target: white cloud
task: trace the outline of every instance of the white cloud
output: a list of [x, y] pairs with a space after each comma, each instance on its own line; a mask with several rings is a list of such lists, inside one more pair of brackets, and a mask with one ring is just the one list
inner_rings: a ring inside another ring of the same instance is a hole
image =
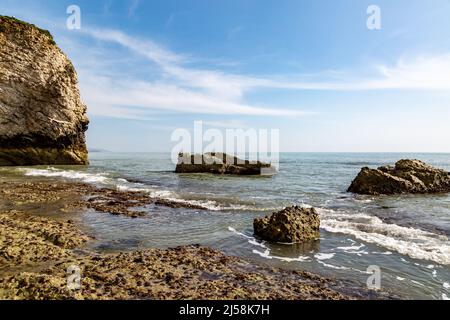
[[244, 122], [240, 120], [224, 120], [222, 121], [203, 121], [203, 124], [214, 128], [231, 129], [246, 129], [250, 127]]
[[[302, 111], [282, 109], [271, 109], [235, 102], [211, 95], [192, 91], [173, 85], [168, 85], [164, 84], [101, 78], [94, 76], [90, 78], [84, 77], [81, 86], [83, 97], [91, 108], [91, 113], [108, 116], [112, 116], [117, 113], [117, 108], [122, 108], [119, 116], [124, 116], [128, 115], [133, 118], [137, 117], [137, 110], [158, 110], [173, 111], [189, 113], [227, 115], [284, 116], [299, 116], [308, 114]], [[98, 105], [116, 107], [109, 110], [106, 108], [96, 109]], [[123, 110], [123, 106], [129, 106], [134, 108], [128, 110], [126, 115]]]
[[[96, 39], [115, 43], [124, 47], [145, 58], [160, 68], [161, 72], [159, 80], [150, 82], [134, 79], [123, 80], [119, 77], [102, 77], [96, 72], [95, 66], [78, 71], [80, 74], [83, 97], [93, 109], [96, 105], [125, 106], [131, 106], [149, 110], [153, 109], [188, 113], [211, 114], [258, 115], [263, 116], [302, 116], [308, 114], [307, 112], [276, 107], [269, 108], [243, 102], [241, 98], [245, 91], [253, 87], [259, 80], [243, 76], [228, 74], [219, 71], [195, 69], [184, 67], [190, 60], [187, 56], [177, 54], [158, 45], [154, 41], [137, 39], [118, 31], [110, 30], [84, 29], [88, 34]], [[129, 111], [130, 117], [136, 117], [136, 109]], [[117, 109], [113, 109], [110, 114], [115, 113]], [[105, 108], [101, 108], [103, 114]], [[124, 116], [123, 111], [119, 115]]]
[[380, 65], [363, 70], [366, 76], [358, 76], [356, 72], [323, 72], [312, 75], [257, 77], [228, 73], [224, 71], [189, 67], [191, 61], [189, 56], [179, 54], [167, 49], [153, 41], [135, 38], [115, 30], [85, 29], [83, 31], [98, 40], [117, 44], [146, 59], [159, 68], [159, 79], [151, 81], [145, 81], [133, 79], [123, 79], [119, 77], [101, 78], [95, 72], [95, 68], [84, 73], [87, 79], [83, 85], [83, 93], [92, 109], [95, 105], [112, 106], [121, 108], [120, 116], [126, 116], [125, 106], [135, 107], [128, 112], [130, 117], [138, 117], [140, 113], [135, 110], [160, 110], [189, 113], [208, 114], [276, 116], [303, 116], [312, 113], [298, 110], [292, 110], [276, 106], [268, 107], [245, 103], [245, 94], [253, 90], [275, 89], [292, 90], [312, 90], [345, 91], [397, 89], [412, 90], [450, 90], [450, 54], [409, 59], [402, 59], [393, 65]]
[[341, 73], [340, 78], [330, 81], [326, 79], [322, 79], [322, 81], [267, 81], [264, 86], [277, 88], [281, 88], [295, 90], [334, 90], [339, 91], [382, 90], [396, 89], [409, 90], [450, 90], [450, 54], [444, 54], [442, 55], [436, 55], [424, 56], [406, 59], [399, 59], [397, 63], [393, 65], [379, 65], [368, 69], [375, 69], [372, 75], [363, 77], [358, 76], [353, 73]]

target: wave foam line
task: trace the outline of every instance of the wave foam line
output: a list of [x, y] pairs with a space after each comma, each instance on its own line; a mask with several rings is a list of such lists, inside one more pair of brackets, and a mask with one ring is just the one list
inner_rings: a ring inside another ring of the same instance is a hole
[[415, 259], [432, 261], [444, 265], [450, 265], [450, 241], [446, 236], [434, 234], [429, 232], [413, 228], [398, 226], [399, 225], [384, 223], [380, 218], [360, 213], [353, 214], [338, 212], [333, 210], [321, 209], [319, 211], [321, 218], [321, 227], [329, 232], [351, 235], [360, 240], [368, 243], [372, 243]]
[[83, 181], [87, 183], [104, 183], [108, 182], [109, 178], [102, 174], [95, 174], [77, 171], [70, 171], [60, 170], [50, 167], [47, 169], [20, 169], [21, 171], [25, 171], [24, 176], [32, 176], [55, 177], [59, 177], [68, 179], [79, 180]]
[[310, 260], [310, 258], [306, 256], [300, 256], [296, 258], [292, 258], [284, 257], [274, 256], [270, 254], [270, 249], [268, 249], [264, 252], [261, 252], [257, 250], [253, 250], [252, 252], [264, 258], [269, 259], [274, 259], [283, 261], [288, 262], [305, 262]]
[[239, 232], [235, 229], [231, 227], [228, 227], [228, 229], [229, 231], [234, 233], [238, 235], [247, 239], [248, 241], [248, 243], [252, 244], [252, 245], [261, 247], [265, 249], [267, 249], [267, 248], [264, 244], [264, 242], [259, 242], [256, 238], [246, 235], [243, 233]]

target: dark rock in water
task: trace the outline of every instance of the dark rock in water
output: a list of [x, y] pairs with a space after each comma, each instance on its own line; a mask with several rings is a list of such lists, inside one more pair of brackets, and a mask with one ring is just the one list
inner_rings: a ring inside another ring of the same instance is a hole
[[437, 193], [450, 192], [450, 175], [447, 171], [435, 168], [419, 160], [399, 160], [394, 167], [390, 166], [386, 166], [375, 169], [371, 169], [367, 167], [363, 168], [359, 174], [352, 183], [347, 191], [359, 194], [376, 195], [385, 194], [383, 195], [403, 194], [407, 193], [416, 194]]
[[239, 159], [238, 157], [232, 156], [222, 153], [208, 153], [201, 155], [193, 155], [182, 153], [179, 156], [178, 162], [175, 173], [206, 173], [221, 174], [244, 175], [272, 175], [276, 173], [276, 169], [272, 165], [258, 161], [252, 161]]
[[76, 72], [71, 62], [67, 57], [56, 45], [49, 32], [32, 25], [13, 18], [0, 16], [0, 165], [78, 164], [83, 165], [88, 163], [88, 153], [86, 147], [84, 134], [87, 129], [89, 121], [86, 115], [86, 106], [81, 102]]
[[314, 208], [302, 208], [297, 206], [293, 206], [272, 214], [272, 215], [254, 220], [254, 230], [255, 234], [265, 240], [273, 242], [292, 243], [298, 243], [313, 240], [317, 240], [320, 236], [320, 218], [317, 212]]

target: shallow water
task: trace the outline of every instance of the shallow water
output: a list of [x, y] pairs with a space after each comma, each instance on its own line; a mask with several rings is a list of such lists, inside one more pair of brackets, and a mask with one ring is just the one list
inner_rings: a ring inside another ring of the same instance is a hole
[[[207, 174], [179, 175], [173, 173], [174, 167], [168, 154], [121, 154], [103, 152], [90, 154], [91, 167], [46, 167], [1, 169], [0, 174], [29, 179], [59, 179], [87, 182], [102, 186], [112, 186], [124, 190], [147, 190], [151, 195], [201, 204], [210, 209], [205, 211], [150, 206], [148, 216], [136, 219], [88, 212], [80, 218], [81, 225], [98, 239], [91, 245], [95, 250], [109, 251], [153, 247], [163, 248], [195, 243], [211, 246], [255, 262], [284, 268], [305, 270], [339, 279], [356, 281], [364, 287], [369, 276], [366, 269], [373, 265], [379, 266], [382, 272], [381, 288], [405, 298], [432, 299], [446, 299], [450, 294], [450, 195], [384, 196], [380, 197], [356, 196], [345, 191], [362, 166], [375, 167], [392, 163], [401, 158], [416, 158], [450, 171], [450, 154], [321, 154], [294, 153], [281, 154], [279, 175], [271, 177], [245, 177], [215, 176]], [[293, 204], [317, 207], [321, 216], [322, 233], [320, 241], [301, 245], [270, 244], [253, 238], [252, 219]]]

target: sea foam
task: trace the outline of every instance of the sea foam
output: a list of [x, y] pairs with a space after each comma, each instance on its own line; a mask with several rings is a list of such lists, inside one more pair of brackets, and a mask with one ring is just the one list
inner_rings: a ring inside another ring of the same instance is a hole
[[[318, 209], [321, 216], [321, 227], [329, 232], [351, 235], [357, 239], [368, 243], [372, 243], [415, 259], [427, 260], [446, 265], [450, 265], [450, 241], [446, 236], [434, 234], [423, 230], [386, 223], [377, 217], [372, 216], [362, 213], [354, 213], [342, 212], [326, 209]], [[360, 247], [353, 247], [341, 248], [348, 253]]]

